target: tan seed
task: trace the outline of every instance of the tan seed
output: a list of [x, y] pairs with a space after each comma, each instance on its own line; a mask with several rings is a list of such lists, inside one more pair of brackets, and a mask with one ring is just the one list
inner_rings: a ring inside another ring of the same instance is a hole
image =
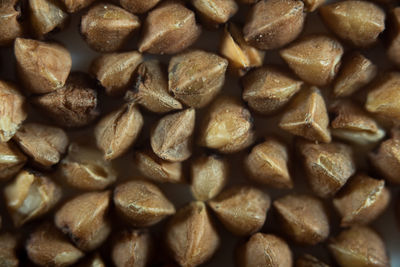
[[121, 6], [125, 9], [132, 13], [136, 14], [140, 14], [145, 13], [157, 5], [161, 0], [150, 0], [146, 1], [140, 0], [119, 0]]
[[3, 266], [8, 267], [16, 267], [20, 266], [19, 264], [19, 260], [16, 254], [17, 244], [18, 246], [18, 241], [15, 234], [7, 233], [3, 233], [0, 237], [0, 262]]
[[24, 33], [23, 25], [20, 23], [19, 19], [21, 16], [21, 10], [19, 6], [19, 0], [3, 0], [0, 4], [0, 46], [7, 46], [12, 44], [17, 37], [21, 37]]
[[61, 0], [61, 1], [65, 6], [68, 12], [73, 13], [74, 13], [85, 8], [86, 7], [90, 6], [95, 0]]
[[222, 24], [227, 22], [238, 10], [238, 6], [234, 0], [191, 0], [192, 5], [194, 6], [198, 13], [203, 19], [207, 23], [214, 25]]
[[19, 172], [25, 164], [27, 160], [27, 158], [18, 148], [14, 143], [10, 142], [0, 142], [0, 181], [5, 181], [11, 178]]

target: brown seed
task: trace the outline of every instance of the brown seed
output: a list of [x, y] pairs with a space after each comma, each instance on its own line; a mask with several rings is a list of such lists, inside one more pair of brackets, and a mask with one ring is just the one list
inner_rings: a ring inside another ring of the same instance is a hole
[[0, 181], [5, 181], [11, 178], [18, 173], [25, 164], [27, 160], [26, 156], [11, 142], [0, 142]]
[[14, 45], [14, 49], [17, 65], [18, 75], [21, 81], [30, 92], [37, 94], [41, 94], [51, 92], [64, 86], [70, 72], [72, 64], [71, 56], [67, 49], [61, 45], [54, 43], [46, 43], [30, 39], [16, 38]]
[[20, 128], [13, 138], [20, 147], [28, 156], [32, 158], [34, 162], [43, 167], [50, 167], [59, 162], [62, 156], [66, 151], [69, 142], [67, 134], [60, 128], [36, 123], [26, 123]]
[[131, 231], [125, 231], [119, 234], [117, 237], [118, 238], [113, 247], [112, 252], [112, 259], [116, 267], [147, 267], [150, 260], [151, 254], [151, 249], [152, 243], [150, 235], [147, 231], [139, 230], [133, 230]]
[[229, 67], [232, 72], [237, 75], [240, 76], [244, 75], [249, 69], [256, 67], [262, 66], [264, 60], [265, 52], [257, 49], [247, 44], [244, 38], [241, 30], [235, 24], [231, 23], [225, 27], [223, 36], [221, 42], [219, 51], [221, 55], [228, 59], [229, 63]]
[[6, 46], [11, 45], [16, 38], [22, 36], [24, 32], [23, 27], [19, 20], [21, 16], [21, 11], [19, 6], [20, 2], [19, 0], [2, 0], [0, 3], [0, 46]]
[[343, 49], [342, 45], [336, 40], [327, 36], [321, 35], [310, 35], [295, 42], [288, 47], [281, 50], [280, 55], [294, 72], [304, 81], [311, 84], [319, 86], [326, 86], [333, 80], [340, 66]]
[[266, 219], [268, 209], [270, 208], [271, 201], [269, 196], [263, 192], [255, 188], [248, 186], [235, 186], [225, 190], [214, 199], [209, 202], [209, 205], [219, 219], [228, 230], [236, 235], [243, 236], [250, 235], [260, 230], [264, 224]]
[[90, 6], [95, 0], [60, 0], [65, 6], [68, 12], [73, 13], [85, 8], [86, 7]]
[[283, 231], [296, 242], [301, 244], [314, 245], [323, 241], [329, 236], [329, 220], [323, 204], [320, 200], [314, 197], [306, 195], [296, 195], [292, 194], [278, 199], [273, 202], [273, 204], [280, 216]]
[[309, 12], [313, 12], [326, 2], [326, 0], [303, 0], [304, 4], [305, 8], [304, 6], [305, 11]]
[[194, 130], [195, 122], [195, 110], [192, 108], [179, 112], [165, 116], [157, 122], [151, 134], [151, 146], [155, 154], [162, 159], [175, 162], [180, 162], [188, 159], [191, 155], [191, 150], [192, 134]]
[[149, 60], [140, 64], [136, 71], [134, 79], [134, 91], [128, 91], [125, 98], [130, 101], [134, 101], [145, 107], [149, 111], [157, 113], [166, 113], [175, 110], [179, 110], [183, 108], [182, 104], [168, 93], [168, 83], [166, 75], [164, 73], [160, 62], [156, 60]]
[[61, 189], [49, 178], [39, 173], [22, 170], [13, 181], [4, 188], [5, 203], [16, 227], [20, 227], [27, 222], [39, 217], [49, 212], [57, 203], [61, 197]]
[[71, 186], [83, 190], [100, 190], [104, 189], [115, 182], [117, 177], [117, 173], [114, 169], [111, 162], [104, 160], [102, 153], [95, 149], [88, 147], [79, 145], [76, 143], [71, 143], [69, 147], [67, 156], [61, 161], [59, 168], [59, 174], [61, 179]]
[[341, 38], [351, 43], [356, 46], [368, 46], [376, 42], [379, 34], [385, 29], [385, 13], [379, 6], [367, 1], [343, 1], [322, 6], [319, 10], [322, 18], [326, 25], [336, 34]]
[[136, 151], [134, 155], [134, 164], [144, 177], [151, 180], [155, 182], [166, 183], [180, 183], [184, 182], [184, 178], [182, 172], [182, 162], [172, 162], [166, 161], [161, 159], [153, 153], [150, 149], [140, 151]]
[[309, 254], [304, 254], [296, 260], [296, 267], [331, 267], [313, 256]]
[[341, 216], [341, 226], [346, 227], [354, 225], [368, 224], [377, 218], [385, 210], [389, 203], [390, 199], [390, 193], [385, 186], [385, 182], [382, 180], [377, 180], [364, 175], [358, 175], [353, 178], [349, 182], [333, 201], [334, 206]]
[[398, 66], [400, 65], [400, 7], [399, 7], [392, 9], [390, 12], [390, 19], [388, 23], [388, 29], [390, 32], [390, 42], [387, 51], [388, 58]]
[[199, 14], [205, 21], [206, 23], [215, 24], [222, 24], [227, 22], [238, 10], [238, 6], [234, 0], [191, 0], [192, 4]]
[[288, 164], [289, 157], [288, 150], [284, 144], [273, 138], [268, 138], [266, 141], [253, 147], [250, 153], [245, 159], [245, 167], [251, 180], [276, 188], [293, 188], [293, 182], [289, 173]]
[[254, 141], [253, 120], [250, 113], [240, 102], [235, 99], [226, 97], [219, 97], [208, 110], [206, 115], [203, 121], [202, 128], [200, 131], [199, 143], [200, 145], [208, 148], [215, 149], [222, 153], [235, 153], [251, 145]]
[[157, 186], [147, 181], [131, 181], [119, 185], [115, 188], [114, 195], [114, 203], [118, 211], [128, 220], [130, 224], [136, 227], [146, 227], [156, 224], [168, 216], [175, 213], [174, 205], [168, 200]]
[[114, 53], [104, 54], [96, 58], [91, 64], [90, 71], [97, 79], [104, 88], [108, 95], [117, 96], [123, 95], [127, 89], [127, 87], [131, 85], [133, 74], [138, 65], [142, 62], [143, 58], [141, 54], [135, 51], [119, 53]]
[[202, 156], [197, 158], [192, 162], [191, 167], [191, 191], [196, 200], [202, 201], [206, 201], [211, 199], [218, 195], [227, 183], [228, 177], [229, 166], [227, 161], [221, 158], [216, 155], [211, 155], [209, 156]]
[[37, 37], [42, 38], [49, 33], [56, 30], [59, 30], [65, 27], [68, 21], [68, 14], [64, 12], [57, 1], [53, 0], [29, 0], [30, 15], [30, 22], [33, 29]]
[[93, 192], [80, 195], [66, 202], [55, 214], [55, 222], [56, 226], [71, 238], [71, 239], [78, 248], [85, 251], [90, 251], [100, 246], [107, 238], [111, 230], [111, 226], [106, 216], [110, 203], [111, 191], [105, 191], [103, 192]]
[[292, 253], [287, 243], [282, 239], [274, 235], [270, 234], [257, 233], [252, 235], [248, 241], [238, 249], [237, 258], [237, 263], [238, 267], [257, 267], [261, 266], [268, 267], [293, 267]]
[[353, 174], [356, 172], [356, 165], [353, 158], [352, 148], [349, 146], [341, 143], [317, 144], [311, 142], [301, 141], [298, 146], [304, 162], [304, 167], [306, 171], [308, 182], [313, 192], [320, 197], [325, 198], [329, 198], [336, 194]]
[[357, 226], [341, 232], [336, 238], [332, 239], [329, 245], [330, 250], [338, 264], [343, 267], [360, 266], [368, 266], [383, 267], [390, 266], [386, 251], [385, 244], [378, 234], [370, 228], [362, 226]]
[[89, 9], [89, 11], [82, 17], [80, 29], [83, 36], [86, 41], [91, 48], [99, 52], [113, 52], [121, 49], [130, 38], [137, 30], [140, 26], [140, 22], [138, 17], [119, 7], [111, 4], [101, 3]]
[[193, 266], [197, 266], [209, 260], [216, 251], [220, 243], [220, 239], [205, 205], [203, 202], [192, 202], [179, 210], [178, 211], [169, 222], [166, 229], [166, 244], [176, 262], [181, 266], [186, 267]]
[[138, 0], [119, 0], [120, 5], [125, 9], [132, 13], [136, 14], [140, 14], [145, 13], [157, 5], [161, 0], [150, 0], [146, 1]]
[[304, 3], [298, 0], [263, 0], [254, 5], [251, 10], [243, 30], [244, 38], [248, 43], [257, 48], [263, 50], [280, 48], [296, 39], [303, 29], [305, 14], [303, 11]]
[[82, 258], [84, 255], [81, 251], [71, 244], [68, 240], [59, 230], [49, 223], [44, 223], [32, 232], [26, 244], [26, 249], [29, 259], [36, 264], [40, 266], [50, 266], [59, 267], [72, 265]]
[[335, 81], [333, 88], [333, 92], [336, 97], [345, 97], [349, 96], [363, 87], [369, 83], [375, 78], [377, 71], [377, 67], [370, 60], [359, 53], [356, 52], [349, 55], [343, 65]]
[[50, 93], [32, 98], [32, 102], [43, 111], [43, 113], [53, 119], [54, 122], [61, 126], [70, 128], [77, 127], [82, 127], [91, 123], [99, 114], [97, 106], [97, 92], [93, 89], [94, 87], [90, 79], [86, 74], [75, 72], [70, 75], [64, 87]]
[[168, 70], [169, 72], [169, 91], [179, 100], [190, 107], [201, 108], [210, 103], [221, 90], [225, 80], [225, 74], [228, 64], [227, 60], [214, 54], [199, 50], [193, 50], [174, 56], [170, 61]]
[[331, 141], [331, 136], [328, 128], [329, 124], [329, 118], [324, 100], [319, 89], [314, 87], [304, 89], [296, 96], [288, 107], [287, 111], [285, 111], [279, 124], [279, 127], [289, 132], [294, 135], [300, 136], [312, 141], [318, 141], [328, 143]]
[[139, 51], [154, 54], [175, 54], [185, 49], [193, 44], [201, 34], [201, 28], [196, 24], [195, 15], [193, 12], [177, 1], [164, 1], [156, 8], [149, 12], [144, 24], [142, 38], [139, 44]]
[[143, 125], [143, 118], [137, 106], [133, 103], [129, 103], [117, 110], [112, 112], [101, 119], [95, 128], [94, 133], [97, 144], [97, 146], [103, 151], [105, 160], [112, 160], [124, 154], [133, 144], [139, 135]]
[[261, 114], [268, 115], [277, 111], [287, 104], [292, 97], [301, 89], [303, 82], [294, 79], [285, 73], [280, 71], [273, 67], [261, 67], [263, 68], [258, 68], [250, 72], [245, 76], [243, 77], [242, 82], [244, 88], [242, 97], [249, 105], [252, 109]]

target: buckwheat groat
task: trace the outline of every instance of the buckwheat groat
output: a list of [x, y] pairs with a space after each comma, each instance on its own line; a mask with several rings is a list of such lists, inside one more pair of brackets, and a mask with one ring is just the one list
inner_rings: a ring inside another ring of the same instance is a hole
[[140, 14], [145, 13], [157, 5], [161, 0], [149, 0], [145, 1], [141, 0], [119, 0], [120, 3], [122, 7], [132, 13], [136, 14]]
[[331, 267], [313, 256], [309, 254], [305, 254], [296, 260], [296, 267]]
[[24, 33], [23, 25], [20, 23], [19, 19], [21, 16], [20, 0], [4, 0], [0, 2], [0, 46], [6, 46], [11, 45], [14, 40], [18, 37], [21, 37]]
[[388, 24], [388, 29], [390, 36], [390, 42], [387, 51], [388, 58], [398, 66], [400, 65], [400, 7], [397, 7], [391, 10], [389, 19]]
[[25, 164], [27, 160], [27, 158], [18, 148], [14, 143], [10, 141], [11, 142], [0, 142], [0, 181], [5, 181], [11, 178], [19, 172]]
[[225, 23], [238, 11], [238, 6], [234, 0], [191, 0], [192, 5], [193, 5], [206, 24], [216, 25], [220, 24]]
[[85, 8], [86, 7], [90, 6], [95, 0], [61, 0], [61, 1], [65, 6], [68, 12], [73, 13]]

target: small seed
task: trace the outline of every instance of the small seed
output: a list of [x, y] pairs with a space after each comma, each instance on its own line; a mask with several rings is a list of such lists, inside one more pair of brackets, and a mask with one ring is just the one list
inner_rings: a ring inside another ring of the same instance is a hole
[[336, 194], [353, 174], [356, 172], [356, 165], [353, 158], [352, 148], [349, 146], [341, 143], [319, 144], [304, 141], [299, 143], [298, 147], [301, 154], [304, 159], [304, 166], [307, 173], [307, 180], [313, 192], [320, 197], [325, 198], [329, 198]]
[[59, 267], [72, 265], [82, 258], [84, 255], [81, 251], [71, 244], [68, 240], [59, 230], [49, 223], [44, 223], [32, 232], [26, 244], [26, 248], [29, 259], [36, 264], [40, 266], [52, 266]]
[[390, 42], [387, 51], [388, 58], [398, 66], [400, 65], [400, 8], [399, 7], [392, 9], [390, 12], [390, 18], [388, 26], [388, 31], [390, 31]]
[[240, 102], [235, 99], [226, 97], [219, 97], [207, 111], [207, 113], [203, 121], [202, 127], [200, 130], [200, 135], [199, 144], [205, 147], [217, 150], [222, 153], [232, 153], [237, 152], [251, 145], [254, 141], [253, 120], [250, 113]]
[[242, 97], [249, 105], [252, 109], [261, 114], [265, 115], [269, 115], [279, 110], [288, 103], [291, 98], [301, 89], [303, 82], [294, 79], [285, 73], [278, 70], [272, 67], [261, 67], [263, 68], [258, 68], [250, 72], [245, 76], [243, 77], [242, 82], [244, 89]]
[[68, 155], [60, 162], [59, 170], [60, 178], [72, 187], [84, 190], [100, 190], [104, 189], [115, 182], [117, 177], [117, 173], [114, 169], [111, 162], [104, 160], [101, 152], [92, 148], [79, 145], [76, 143], [71, 143], [68, 149]]
[[112, 160], [124, 154], [133, 144], [137, 138], [143, 126], [143, 118], [137, 106], [133, 103], [125, 104], [122, 108], [114, 111], [102, 118], [96, 126], [94, 132], [97, 144], [97, 146], [103, 151], [105, 160]]
[[287, 243], [282, 239], [274, 235], [270, 234], [257, 233], [252, 235], [248, 241], [238, 249], [237, 260], [238, 267], [257, 267], [261, 266], [268, 267], [293, 267], [292, 253]]
[[18, 0], [2, 0], [0, 3], [0, 46], [6, 46], [11, 45], [16, 38], [21, 37], [24, 33], [23, 25], [20, 23], [19, 19], [21, 16], [21, 11], [19, 7], [20, 1]]
[[311, 35], [297, 41], [280, 51], [281, 56], [295, 73], [305, 82], [318, 86], [326, 86], [333, 80], [340, 66], [343, 49], [342, 45], [336, 40], [327, 36], [321, 35]]
[[141, 14], [145, 13], [157, 5], [161, 0], [149, 0], [145, 1], [139, 0], [119, 0], [120, 5], [125, 9], [132, 13], [137, 14]]
[[25, 87], [34, 94], [41, 94], [51, 92], [64, 86], [70, 72], [72, 64], [71, 56], [67, 49], [61, 45], [54, 43], [46, 43], [30, 39], [16, 38], [14, 45], [14, 49], [17, 65], [18, 75]]
[[229, 169], [228, 162], [222, 158], [215, 155], [209, 156], [202, 156], [197, 158], [192, 162], [191, 167], [191, 191], [196, 200], [202, 201], [206, 201], [211, 199], [218, 195], [226, 184], [228, 179], [228, 173]]
[[61, 189], [49, 178], [41, 174], [27, 171], [26, 170], [20, 172], [14, 180], [4, 188], [4, 195], [8, 210], [11, 215], [15, 226], [19, 227], [26, 223], [47, 213], [55, 206], [61, 197]]
[[11, 178], [19, 172], [25, 164], [27, 160], [26, 156], [11, 142], [0, 142], [0, 181], [5, 181]]
[[334, 3], [323, 6], [319, 9], [321, 17], [327, 26], [336, 34], [341, 38], [356, 46], [362, 46], [360, 47], [368, 46], [376, 42], [379, 34], [385, 29], [385, 13], [379, 6], [367, 1], [343, 1]]
[[116, 186], [114, 193], [114, 203], [118, 211], [135, 227], [144, 227], [156, 224], [168, 216], [175, 213], [174, 205], [167, 199], [159, 188], [150, 182], [144, 181], [132, 181]]
[[151, 251], [152, 243], [150, 235], [147, 231], [137, 230], [131, 231], [125, 231], [119, 234], [117, 240], [114, 245], [112, 251], [112, 258], [114, 263], [116, 267], [125, 267], [129, 266], [134, 267], [147, 267], [151, 257]]
[[331, 267], [313, 256], [309, 254], [303, 254], [301, 257], [296, 260], [296, 267]]
[[139, 51], [154, 54], [175, 54], [191, 46], [197, 39], [200, 35], [202, 29], [196, 24], [195, 15], [192, 11], [188, 9], [178, 1], [163, 1], [160, 5], [153, 10], [149, 12], [144, 24], [142, 38], [139, 44]]
[[206, 23], [207, 24], [215, 25], [226, 23], [238, 10], [238, 6], [234, 0], [191, 0], [192, 4]]
[[305, 11], [310, 12], [312, 12], [319, 8], [321, 5], [325, 4], [326, 0], [303, 0], [304, 4], [305, 8], [304, 6]]
[[260, 1], [252, 7], [250, 14], [243, 29], [244, 38], [248, 43], [257, 48], [263, 50], [280, 48], [296, 39], [303, 29], [305, 17], [305, 13], [303, 12], [304, 4], [302, 1], [296, 0], [270, 0], [266, 1]]
[[205, 205], [203, 202], [192, 202], [179, 210], [178, 211], [169, 222], [166, 229], [166, 243], [173, 257], [180, 266], [188, 267], [191, 266], [197, 266], [209, 260], [216, 251], [220, 243], [220, 239]]
[[173, 93], [176, 98], [188, 106], [196, 108], [201, 108], [210, 103], [221, 90], [225, 80], [225, 74], [228, 64], [227, 60], [214, 54], [199, 50], [193, 50], [174, 56], [170, 61], [168, 70], [169, 72], [169, 91]]
[[179, 110], [183, 108], [181, 103], [168, 93], [168, 83], [166, 75], [164, 73], [160, 62], [156, 60], [149, 60], [140, 64], [136, 71], [134, 79], [134, 91], [128, 91], [125, 98], [130, 101], [134, 101], [145, 107], [149, 111], [157, 113], [166, 113], [175, 110]]
[[164, 116], [155, 126], [151, 134], [151, 147], [156, 155], [165, 160], [176, 162], [180, 162], [188, 159], [191, 155], [191, 137], [194, 130], [195, 122], [195, 110], [192, 108], [169, 115]]
[[70, 237], [74, 244], [80, 249], [86, 251], [92, 250], [100, 246], [107, 238], [111, 230], [111, 226], [106, 216], [110, 203], [111, 191], [105, 191], [103, 192], [93, 192], [80, 195], [66, 202], [55, 214], [55, 223], [57, 227]]
[[226, 228], [236, 235], [243, 236], [250, 235], [260, 230], [264, 224], [271, 201], [269, 196], [263, 192], [255, 188], [247, 186], [235, 186], [225, 190], [214, 199], [209, 202], [209, 205]]
[[85, 8], [86, 7], [90, 6], [95, 0], [60, 0], [65, 6], [68, 12], [73, 13], [74, 13]]
[[86, 14], [82, 16], [80, 30], [86, 41], [91, 48], [99, 52], [113, 52], [121, 49], [130, 38], [137, 30], [140, 26], [139, 18], [125, 10], [115, 5], [100, 3], [89, 9], [90, 10]]
[[389, 262], [386, 251], [385, 244], [378, 234], [370, 228], [362, 226], [356, 226], [347, 230], [343, 230], [336, 238], [332, 239], [329, 245], [330, 250], [338, 264], [343, 267], [360, 266], [369, 266], [384, 267], [389, 266]]
[[328, 143], [331, 141], [331, 136], [328, 128], [329, 124], [329, 119], [324, 99], [323, 98], [319, 89], [315, 87], [311, 87], [303, 90], [295, 97], [284, 114], [278, 126], [294, 135], [300, 136], [312, 141], [318, 141]]
[[119, 53], [114, 53], [104, 54], [96, 58], [91, 64], [90, 71], [97, 79], [104, 88], [107, 94], [113, 96], [119, 96], [124, 94], [127, 88], [131, 84], [132, 80], [132, 76], [135, 70], [142, 61], [143, 59], [141, 54], [135, 51]]
[[17, 243], [17, 239], [15, 234], [8, 233], [4, 233], [0, 235], [0, 263], [5, 267], [16, 267], [20, 266], [19, 264], [19, 260], [16, 254]]
[[85, 74], [79, 72], [75, 72], [70, 75], [64, 87], [50, 93], [32, 98], [32, 102], [43, 111], [43, 113], [53, 119], [54, 122], [61, 126], [70, 128], [77, 127], [82, 127], [91, 123], [99, 114], [97, 106], [97, 94], [91, 79]]
[[280, 216], [282, 227], [286, 234], [299, 244], [315, 245], [325, 240], [329, 235], [329, 220], [323, 204], [319, 199], [306, 195], [288, 195], [286, 196], [275, 200], [273, 204]]
[[38, 165], [46, 168], [58, 163], [63, 155], [66, 151], [69, 142], [67, 134], [60, 128], [36, 123], [26, 123], [20, 128], [13, 138], [24, 152]]

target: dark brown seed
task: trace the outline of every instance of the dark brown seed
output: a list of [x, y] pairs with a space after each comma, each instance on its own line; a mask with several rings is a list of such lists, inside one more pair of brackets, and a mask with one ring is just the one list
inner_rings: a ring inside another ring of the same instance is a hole
[[60, 0], [65, 6], [68, 12], [73, 13], [78, 11], [92, 4], [92, 3], [97, 0]]

